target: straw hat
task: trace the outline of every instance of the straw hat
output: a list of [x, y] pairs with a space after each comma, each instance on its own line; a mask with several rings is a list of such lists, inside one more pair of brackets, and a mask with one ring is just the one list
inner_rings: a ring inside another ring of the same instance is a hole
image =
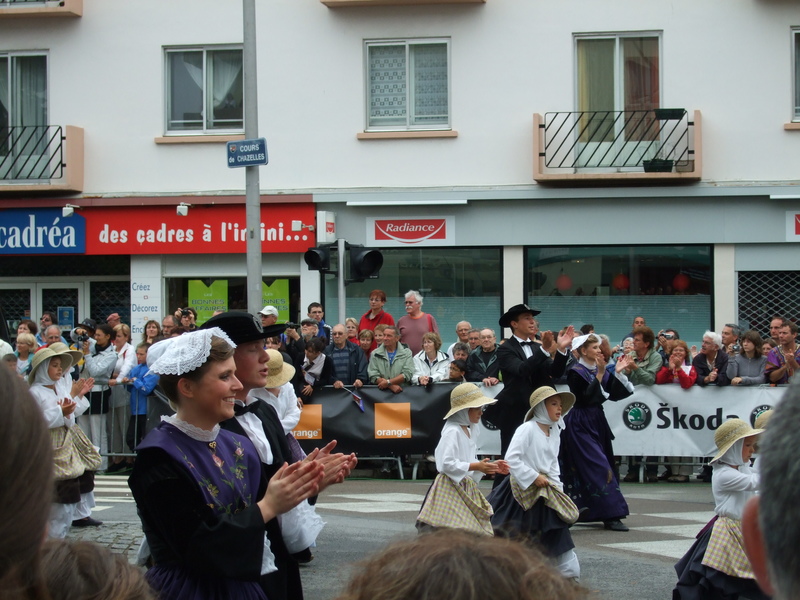
[[62, 368], [65, 373], [71, 368], [73, 361], [70, 351], [63, 352], [58, 352], [49, 347], [44, 347], [35, 353], [31, 363], [31, 369], [28, 378], [28, 383], [33, 384], [36, 374], [40, 365], [46, 360], [52, 357], [57, 356], [61, 357]]
[[549, 386], [543, 386], [536, 389], [530, 396], [530, 407], [525, 416], [524, 421], [528, 421], [533, 418], [534, 408], [539, 404], [549, 398], [555, 396], [560, 396], [562, 403], [562, 416], [566, 414], [574, 405], [576, 399], [575, 395], [570, 392], [560, 392]]
[[740, 439], [762, 433], [764, 429], [754, 429], [750, 427], [748, 423], [740, 419], [729, 419], [722, 424], [716, 431], [714, 437], [715, 443], [718, 448], [718, 453], [709, 461], [712, 463], [720, 459], [725, 453], [729, 449]]
[[295, 367], [285, 362], [282, 355], [279, 351], [272, 349], [268, 349], [267, 352], [269, 359], [267, 363], [268, 373], [266, 381], [265, 388], [276, 388], [288, 383], [294, 376], [296, 371]]
[[471, 383], [461, 383], [452, 390], [450, 398], [451, 408], [443, 419], [446, 419], [462, 409], [471, 408], [476, 408], [488, 405], [495, 404], [497, 400], [485, 396], [475, 384]]
[[754, 429], [766, 429], [767, 426], [774, 412], [774, 409], [769, 409], [760, 413], [755, 420], [754, 425]]
[[77, 365], [84, 357], [83, 352], [76, 350], [71, 350], [67, 345], [62, 342], [55, 342], [46, 346], [59, 353], [68, 353], [72, 358], [72, 366]]

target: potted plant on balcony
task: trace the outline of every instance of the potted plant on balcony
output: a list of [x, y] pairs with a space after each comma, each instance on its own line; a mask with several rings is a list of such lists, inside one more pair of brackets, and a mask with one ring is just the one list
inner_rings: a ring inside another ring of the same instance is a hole
[[664, 145], [659, 149], [657, 153], [653, 158], [641, 161], [645, 172], [648, 173], [665, 173], [672, 172], [675, 163], [674, 159], [669, 158], [672, 154], [671, 149]]
[[657, 108], [652, 110], [653, 111], [657, 120], [681, 120], [686, 112], [685, 108]]

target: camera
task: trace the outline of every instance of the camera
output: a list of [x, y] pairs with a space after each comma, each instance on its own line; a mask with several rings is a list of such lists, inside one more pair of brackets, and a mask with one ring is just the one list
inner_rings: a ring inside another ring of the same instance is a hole
[[664, 338], [668, 340], [672, 340], [674, 337], [675, 336], [671, 333], [666, 333], [662, 334]]
[[288, 322], [284, 324], [287, 329], [293, 329], [298, 331], [302, 328], [301, 327], [300, 325], [292, 322]]
[[738, 342], [734, 344], [733, 344], [731, 350], [735, 353], [737, 353], [741, 351], [741, 346]]
[[186, 308], [183, 308], [179, 310], [182, 317], [186, 317], [191, 315], [192, 314], [190, 310]]
[[70, 334], [70, 337], [73, 342], [77, 344], [82, 344], [89, 340], [92, 337], [82, 329], [81, 329], [79, 333], [76, 329], [73, 329]]

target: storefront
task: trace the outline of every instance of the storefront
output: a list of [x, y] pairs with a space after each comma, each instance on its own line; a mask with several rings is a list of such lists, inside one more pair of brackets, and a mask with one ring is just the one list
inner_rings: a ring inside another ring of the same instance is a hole
[[[102, 322], [112, 311], [120, 314], [123, 322], [130, 323], [134, 339], [141, 335], [147, 320], [159, 320], [179, 307], [192, 306], [198, 311], [198, 322], [204, 322], [217, 310], [246, 308], [246, 235], [244, 203], [208, 203], [209, 198], [195, 198], [186, 215], [175, 214], [178, 201], [157, 205], [141, 205], [141, 199], [115, 199], [116, 206], [84, 206], [66, 218], [60, 208], [7, 209], [0, 212], [0, 298], [11, 332], [15, 332], [19, 319], [30, 318], [37, 323], [42, 311], [55, 311], [65, 332], [87, 316]], [[292, 232], [292, 221], [313, 225], [316, 219], [310, 195], [295, 203], [262, 203], [260, 235], [262, 243], [262, 295], [264, 303], [277, 305], [282, 320], [297, 319], [301, 292], [302, 254], [316, 239], [307, 227]], [[316, 282], [314, 276], [306, 273], [312, 290]]]

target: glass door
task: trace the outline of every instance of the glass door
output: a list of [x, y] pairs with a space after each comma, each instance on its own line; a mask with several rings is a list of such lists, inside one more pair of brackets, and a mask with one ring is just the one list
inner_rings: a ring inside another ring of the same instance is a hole
[[53, 312], [67, 340], [70, 330], [88, 314], [88, 296], [86, 292], [88, 284], [79, 280], [78, 282], [16, 283], [0, 283], [0, 300], [11, 337], [15, 339], [19, 322], [24, 319], [30, 319], [40, 326], [40, 319], [44, 311]]

